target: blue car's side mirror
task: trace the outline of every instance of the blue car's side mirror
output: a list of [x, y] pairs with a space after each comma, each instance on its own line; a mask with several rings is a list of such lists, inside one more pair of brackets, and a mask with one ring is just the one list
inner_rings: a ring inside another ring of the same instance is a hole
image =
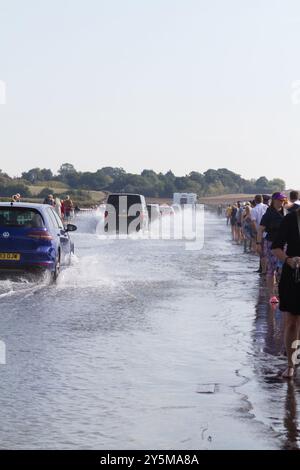
[[72, 232], [77, 230], [77, 226], [76, 226], [72, 224], [67, 224], [67, 226], [65, 230], [68, 232]]

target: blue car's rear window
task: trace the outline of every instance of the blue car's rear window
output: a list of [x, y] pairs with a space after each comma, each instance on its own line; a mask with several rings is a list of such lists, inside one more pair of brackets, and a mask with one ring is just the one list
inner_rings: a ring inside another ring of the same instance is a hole
[[0, 207], [0, 226], [10, 226], [24, 228], [44, 228], [44, 223], [41, 214], [37, 210], [33, 209], [16, 207]]

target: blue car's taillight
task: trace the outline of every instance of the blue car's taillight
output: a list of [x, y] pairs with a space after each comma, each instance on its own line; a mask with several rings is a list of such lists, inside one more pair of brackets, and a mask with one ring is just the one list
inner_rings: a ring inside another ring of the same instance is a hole
[[38, 229], [31, 229], [27, 234], [28, 237], [33, 238], [39, 240], [52, 240], [53, 238], [51, 234], [46, 230]]

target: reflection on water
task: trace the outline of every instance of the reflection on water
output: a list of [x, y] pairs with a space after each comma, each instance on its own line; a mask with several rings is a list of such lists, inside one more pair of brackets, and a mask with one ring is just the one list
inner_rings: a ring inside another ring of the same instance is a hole
[[283, 354], [284, 350], [283, 341], [283, 317], [276, 304], [271, 304], [267, 301], [269, 300], [265, 279], [261, 278], [258, 284], [258, 296], [256, 305], [255, 330], [254, 340], [257, 344], [258, 350], [267, 354], [275, 356], [279, 356]]

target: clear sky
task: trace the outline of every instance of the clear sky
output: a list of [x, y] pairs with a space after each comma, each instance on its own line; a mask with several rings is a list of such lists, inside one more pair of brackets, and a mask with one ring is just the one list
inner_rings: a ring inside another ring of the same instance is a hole
[[0, 0], [0, 78], [6, 85], [6, 104], [0, 104], [0, 168], [12, 175], [37, 166], [57, 170], [61, 163], [70, 162], [79, 170], [95, 170], [104, 166], [122, 166], [128, 171], [138, 172], [145, 168], [166, 172], [170, 168], [180, 176], [194, 170], [202, 172], [209, 168], [226, 167], [248, 178], [264, 175], [269, 178], [282, 177], [289, 187], [300, 187], [299, 157], [300, 153], [300, 2], [296, 0], [11, 0]]

